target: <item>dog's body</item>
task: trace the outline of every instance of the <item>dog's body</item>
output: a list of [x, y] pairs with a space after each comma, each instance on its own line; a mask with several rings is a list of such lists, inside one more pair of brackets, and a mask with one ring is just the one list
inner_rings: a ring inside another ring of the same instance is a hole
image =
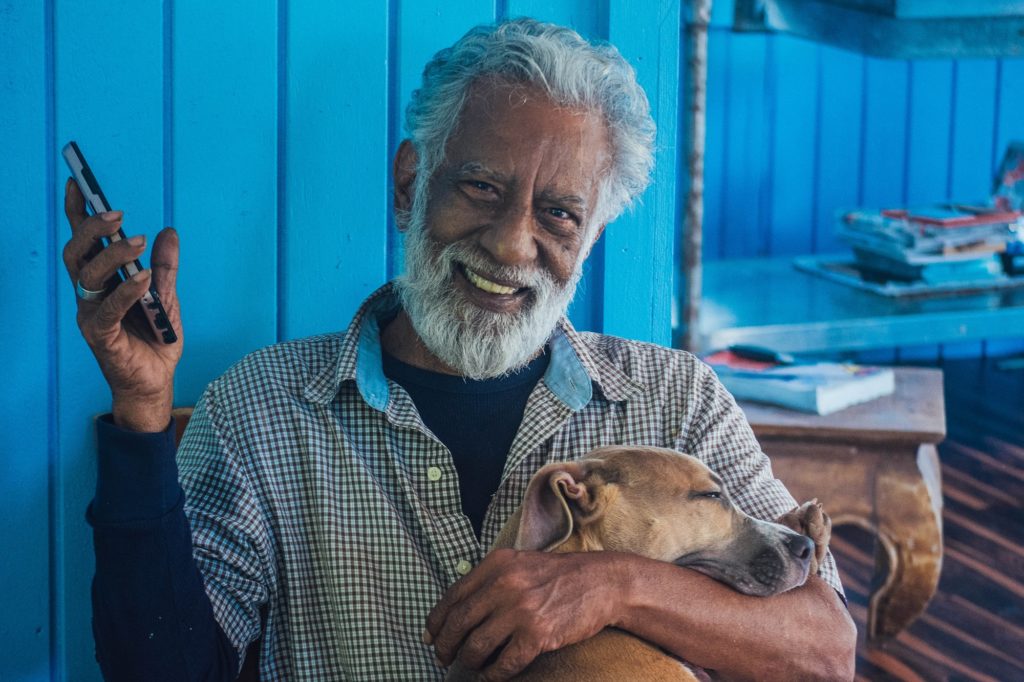
[[[567, 552], [610, 550], [632, 553], [693, 568], [719, 580], [744, 593], [759, 596], [777, 594], [802, 584], [825, 555], [831, 524], [816, 502], [808, 502], [778, 520], [787, 526], [757, 520], [743, 513], [731, 502], [720, 478], [696, 458], [669, 450], [650, 447], [604, 447], [590, 453], [580, 461], [545, 465], [532, 479], [521, 507], [510, 517], [492, 547]], [[591, 682], [635, 679], [650, 680], [697, 680], [683, 663], [641, 639], [622, 631], [607, 628], [588, 640], [539, 656], [516, 680], [585, 680]], [[471, 680], [475, 677], [455, 664], [448, 676], [449, 681]]]

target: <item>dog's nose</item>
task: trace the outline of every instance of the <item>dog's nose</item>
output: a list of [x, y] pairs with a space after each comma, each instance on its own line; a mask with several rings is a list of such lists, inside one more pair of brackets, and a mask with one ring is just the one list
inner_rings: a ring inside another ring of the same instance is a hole
[[809, 560], [814, 550], [814, 543], [809, 537], [797, 534], [792, 534], [787, 537], [786, 543], [787, 549], [793, 558], [803, 561]]

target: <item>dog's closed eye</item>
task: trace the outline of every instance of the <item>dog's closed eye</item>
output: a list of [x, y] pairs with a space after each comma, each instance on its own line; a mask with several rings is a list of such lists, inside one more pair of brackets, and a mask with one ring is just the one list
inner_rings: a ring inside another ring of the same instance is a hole
[[721, 491], [714, 490], [716, 491], [693, 491], [689, 493], [688, 497], [691, 499], [701, 498], [710, 499], [714, 499], [716, 500], [721, 499], [722, 495]]

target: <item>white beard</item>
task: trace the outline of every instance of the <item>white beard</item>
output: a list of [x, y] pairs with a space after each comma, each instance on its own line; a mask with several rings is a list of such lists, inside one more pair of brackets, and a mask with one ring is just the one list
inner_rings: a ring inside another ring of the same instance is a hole
[[[411, 212], [405, 239], [406, 272], [397, 281], [402, 304], [416, 332], [428, 350], [448, 366], [470, 379], [494, 378], [518, 371], [539, 353], [548, 340], [572, 299], [581, 276], [586, 250], [582, 250], [570, 279], [561, 284], [549, 273], [540, 269], [498, 266], [478, 247], [465, 240], [443, 245], [432, 239], [425, 229], [425, 201], [416, 201]], [[480, 308], [465, 298], [455, 285], [456, 270], [462, 264], [485, 278], [531, 288], [522, 310], [515, 313], [500, 313]]]

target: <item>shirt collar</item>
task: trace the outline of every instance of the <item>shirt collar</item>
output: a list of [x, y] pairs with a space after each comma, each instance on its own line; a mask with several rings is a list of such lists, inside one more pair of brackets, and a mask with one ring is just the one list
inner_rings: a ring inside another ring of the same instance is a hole
[[[346, 381], [354, 381], [364, 400], [375, 409], [385, 412], [389, 397], [388, 383], [383, 373], [380, 328], [382, 322], [394, 316], [400, 308], [397, 289], [392, 281], [374, 292], [363, 302], [343, 336], [336, 360], [311, 378], [304, 390], [305, 397], [313, 403], [328, 404]], [[543, 379], [546, 385], [557, 398], [573, 411], [581, 410], [593, 397], [595, 388], [609, 401], [624, 401], [644, 390], [644, 386], [615, 366], [604, 356], [593, 351], [584, 336], [574, 329], [568, 319], [563, 317], [550, 338], [551, 360]]]

